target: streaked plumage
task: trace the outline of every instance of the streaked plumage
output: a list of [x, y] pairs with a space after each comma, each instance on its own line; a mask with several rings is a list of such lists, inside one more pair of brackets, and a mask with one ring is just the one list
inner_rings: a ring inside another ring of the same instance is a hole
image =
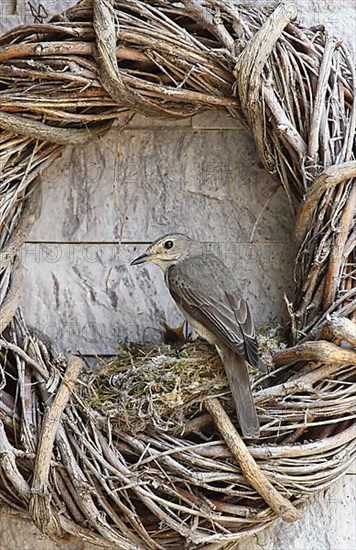
[[[222, 262], [213, 254], [188, 257], [189, 258], [169, 267], [165, 273], [165, 279], [172, 296], [178, 305], [222, 340], [227, 347], [244, 357], [253, 366], [260, 368], [260, 360], [258, 355], [254, 325], [248, 305], [242, 297], [240, 292], [233, 280], [232, 275]], [[199, 280], [199, 285], [195, 284]]]

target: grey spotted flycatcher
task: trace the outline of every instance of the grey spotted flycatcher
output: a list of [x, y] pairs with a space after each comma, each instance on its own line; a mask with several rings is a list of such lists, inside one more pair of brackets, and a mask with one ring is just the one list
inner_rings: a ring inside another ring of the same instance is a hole
[[135, 265], [151, 262], [160, 266], [164, 273], [165, 282], [176, 304], [195, 331], [203, 338], [215, 346], [223, 362], [234, 401], [242, 433], [247, 437], [259, 437], [260, 426], [251, 390], [247, 363], [265, 372], [266, 368], [258, 355], [254, 324], [248, 304], [243, 298], [231, 273], [218, 257], [211, 253], [203, 251], [201, 244], [182, 234], [171, 234], [162, 237], [151, 244], [144, 253], [130, 264]]

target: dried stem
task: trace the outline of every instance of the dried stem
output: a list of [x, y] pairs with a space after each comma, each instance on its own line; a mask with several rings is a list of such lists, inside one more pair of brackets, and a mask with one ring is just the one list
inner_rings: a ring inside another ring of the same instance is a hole
[[205, 406], [212, 416], [218, 428], [228, 447], [240, 466], [245, 477], [275, 512], [283, 519], [288, 522], [292, 522], [296, 521], [300, 518], [300, 514], [296, 508], [284, 497], [280, 494], [266, 478], [256, 463], [242, 439], [239, 435], [228, 416], [221, 405], [218, 399], [206, 400]]

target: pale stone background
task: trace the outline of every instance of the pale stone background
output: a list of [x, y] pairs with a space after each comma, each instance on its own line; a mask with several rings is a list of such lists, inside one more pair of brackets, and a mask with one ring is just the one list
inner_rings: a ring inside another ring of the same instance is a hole
[[[236, 121], [219, 112], [211, 112], [178, 122], [150, 120], [138, 115], [123, 129], [115, 127], [105, 137], [86, 147], [68, 149], [59, 162], [44, 174], [41, 214], [22, 252], [26, 273], [27, 290], [24, 311], [27, 320], [54, 338], [60, 348], [89, 354], [113, 354], [120, 339], [159, 339], [160, 322], [178, 323], [181, 319], [163, 284], [161, 274], [153, 268], [130, 268], [129, 262], [149, 241], [168, 231], [184, 231], [206, 243], [230, 266], [251, 304], [258, 323], [285, 316], [283, 293], [291, 294], [291, 287], [294, 247], [292, 232], [293, 215], [281, 188], [274, 191], [275, 183], [260, 167], [252, 141]], [[239, 545], [240, 550], [285, 550], [350, 550], [356, 548], [355, 508], [356, 492], [354, 470], [325, 493], [311, 499], [304, 509], [302, 520], [294, 525], [278, 524]], [[324, 24], [340, 37], [345, 38], [355, 54], [356, 13], [354, 1], [322, 1], [302, 0], [293, 2], [305, 24]], [[78, 542], [57, 546], [40, 534], [34, 526], [3, 518], [0, 523], [0, 550], [55, 550], [88, 550], [94, 548]], [[2, 0], [0, 7], [0, 32], [24, 22], [33, 21], [26, 1]], [[74, 4], [75, 0], [57, 1], [44, 0], [31, 3], [44, 5], [51, 15]], [[258, 215], [268, 199], [268, 204], [257, 226], [252, 244], [251, 234]]]

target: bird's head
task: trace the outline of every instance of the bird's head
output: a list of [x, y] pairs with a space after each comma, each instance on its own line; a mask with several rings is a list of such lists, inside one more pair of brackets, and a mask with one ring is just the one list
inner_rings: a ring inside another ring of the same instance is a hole
[[148, 262], [154, 263], [160, 266], [164, 270], [188, 257], [192, 252], [193, 246], [197, 243], [183, 234], [168, 234], [158, 239], [151, 244], [142, 255], [131, 262], [131, 265], [137, 265]]

